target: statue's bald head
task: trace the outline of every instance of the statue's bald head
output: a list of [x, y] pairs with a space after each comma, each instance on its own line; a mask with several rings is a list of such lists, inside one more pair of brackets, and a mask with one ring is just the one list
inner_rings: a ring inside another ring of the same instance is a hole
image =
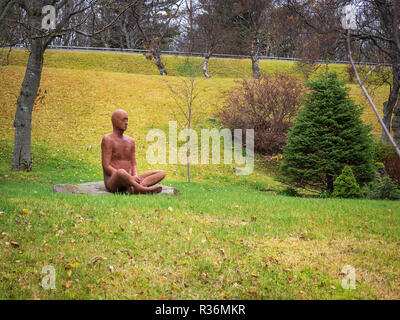
[[116, 109], [112, 114], [111, 119], [113, 126], [114, 129], [119, 129], [125, 131], [127, 128], [128, 117], [127, 112], [121, 109]]

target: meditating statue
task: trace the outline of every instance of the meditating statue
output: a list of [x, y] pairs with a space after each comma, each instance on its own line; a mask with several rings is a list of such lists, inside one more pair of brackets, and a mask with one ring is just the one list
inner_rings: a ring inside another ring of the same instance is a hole
[[165, 172], [161, 170], [150, 171], [139, 175], [138, 172], [135, 155], [135, 143], [134, 139], [124, 134], [127, 128], [128, 122], [128, 115], [124, 110], [119, 109], [113, 112], [111, 119], [113, 127], [113, 132], [105, 135], [102, 140], [101, 149], [102, 147], [102, 163], [104, 179], [104, 183], [107, 190], [114, 193], [119, 192], [131, 194], [146, 193], [159, 193], [163, 190], [161, 185], [155, 185], [165, 177]]

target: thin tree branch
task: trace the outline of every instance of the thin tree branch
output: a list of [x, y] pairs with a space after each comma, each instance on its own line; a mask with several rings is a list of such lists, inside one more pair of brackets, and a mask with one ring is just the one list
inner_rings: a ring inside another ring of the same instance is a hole
[[101, 33], [105, 30], [114, 25], [117, 20], [130, 8], [137, 2], [135, 1], [134, 1], [126, 7], [119, 13], [115, 19], [110, 22], [110, 23], [99, 30], [90, 34], [80, 31], [76, 29], [74, 31], [79, 34], [89, 37], [92, 37]]
[[[7, 4], [4, 7], [4, 4], [2, 4], [2, 8], [3, 6], [4, 8], [0, 14], [0, 25], [1, 25], [6, 16], [15, 4], [16, 0], [8, 0]], [[2, 9], [1, 6], [0, 9]]]
[[361, 83], [364, 85], [364, 84], [371, 73], [377, 68], [382, 66], [383, 65], [379, 64], [375, 66], [369, 70], [364, 78]]

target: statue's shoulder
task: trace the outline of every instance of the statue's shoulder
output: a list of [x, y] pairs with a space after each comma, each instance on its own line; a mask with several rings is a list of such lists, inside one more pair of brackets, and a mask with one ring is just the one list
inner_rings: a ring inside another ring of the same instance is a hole
[[112, 140], [112, 133], [107, 133], [109, 134], [105, 134], [102, 139], [102, 142], [107, 142]]
[[130, 143], [134, 144], [135, 142], [134, 138], [130, 137], [131, 136], [124, 135], [125, 139]]

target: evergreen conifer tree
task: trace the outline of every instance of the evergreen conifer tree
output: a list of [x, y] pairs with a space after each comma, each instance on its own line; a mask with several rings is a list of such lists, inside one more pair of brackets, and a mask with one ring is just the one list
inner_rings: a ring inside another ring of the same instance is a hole
[[327, 72], [318, 76], [315, 80], [311, 80], [306, 83], [309, 91], [304, 100], [304, 108], [299, 114], [294, 125], [288, 133], [286, 144], [283, 150], [284, 157], [280, 169], [284, 181], [295, 186], [315, 189], [332, 193], [334, 186], [334, 181], [347, 164], [351, 167], [358, 183], [362, 185], [372, 180], [374, 176], [372, 160], [373, 155], [371, 138], [370, 133], [371, 129], [362, 122], [361, 117], [362, 109], [356, 106], [350, 98], [344, 81], [339, 80], [336, 73]]
[[342, 172], [336, 179], [334, 182], [334, 190], [332, 194], [333, 197], [342, 198], [361, 198], [363, 194], [355, 178], [350, 166], [345, 166]]

